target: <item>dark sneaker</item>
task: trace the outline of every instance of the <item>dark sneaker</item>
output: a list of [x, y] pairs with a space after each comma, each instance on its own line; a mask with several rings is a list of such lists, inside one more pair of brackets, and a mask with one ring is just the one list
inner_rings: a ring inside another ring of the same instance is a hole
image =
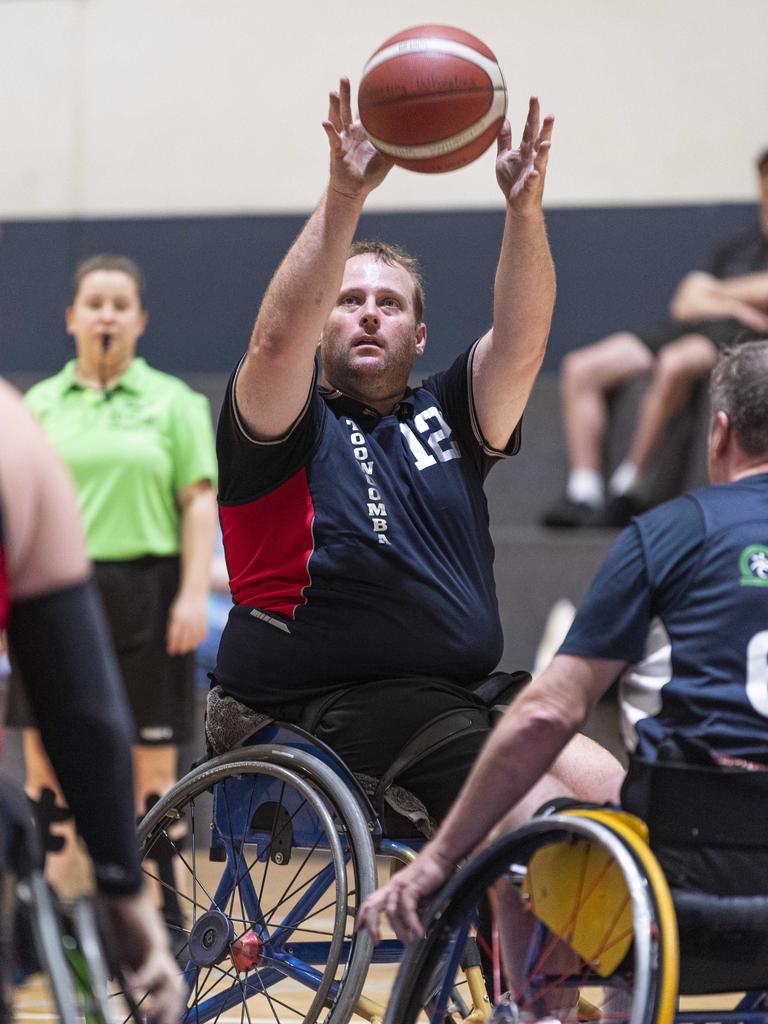
[[589, 527], [601, 525], [600, 520], [604, 510], [595, 508], [585, 503], [573, 501], [566, 496], [564, 496], [544, 514], [541, 520], [542, 524], [548, 527], [573, 528], [582, 527]]

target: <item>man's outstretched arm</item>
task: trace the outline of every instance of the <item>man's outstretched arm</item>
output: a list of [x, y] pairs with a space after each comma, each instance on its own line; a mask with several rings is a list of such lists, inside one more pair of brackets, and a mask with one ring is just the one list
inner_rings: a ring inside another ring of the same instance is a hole
[[473, 364], [473, 394], [480, 427], [487, 442], [494, 448], [503, 449], [522, 415], [545, 352], [555, 299], [555, 273], [545, 227], [542, 198], [554, 120], [550, 115], [540, 121], [539, 99], [532, 97], [520, 147], [512, 149], [510, 125], [506, 120], [499, 136], [496, 169], [497, 180], [506, 200], [505, 226], [495, 280], [492, 329], [480, 340]]
[[249, 432], [259, 440], [272, 440], [285, 434], [299, 415], [307, 399], [313, 371], [314, 356], [322, 330], [338, 296], [348, 252], [367, 194], [384, 180], [393, 163], [374, 150], [359, 121], [352, 115], [349, 80], [342, 78], [338, 92], [331, 92], [328, 119], [323, 123], [330, 145], [330, 177], [325, 193], [273, 277], [263, 301], [237, 381], [236, 398], [239, 411]]

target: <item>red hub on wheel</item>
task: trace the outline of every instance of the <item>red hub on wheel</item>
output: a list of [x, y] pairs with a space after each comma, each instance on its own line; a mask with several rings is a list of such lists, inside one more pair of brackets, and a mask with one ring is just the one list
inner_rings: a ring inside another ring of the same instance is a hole
[[249, 931], [231, 944], [230, 953], [233, 964], [238, 972], [245, 972], [253, 969], [259, 965], [263, 956], [264, 944], [261, 938], [253, 931]]

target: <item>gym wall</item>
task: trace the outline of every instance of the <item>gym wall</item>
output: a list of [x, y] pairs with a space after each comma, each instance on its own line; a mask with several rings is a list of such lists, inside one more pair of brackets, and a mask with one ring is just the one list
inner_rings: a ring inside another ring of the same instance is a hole
[[[662, 315], [676, 279], [703, 259], [713, 238], [754, 222], [754, 155], [767, 144], [768, 66], [763, 58], [768, 16], [766, 0], [540, 0], [534, 5], [426, 0], [374, 3], [221, 0], [0, 0], [0, 373], [41, 375], [57, 369], [68, 350], [62, 315], [73, 262], [95, 250], [123, 250], [141, 261], [149, 280], [151, 322], [142, 350], [155, 365], [177, 372], [226, 373], [240, 354], [268, 278], [323, 188], [328, 148], [320, 123], [339, 73], [349, 73], [354, 87], [366, 58], [388, 34], [411, 23], [437, 21], [457, 24], [479, 35], [496, 51], [508, 81], [511, 121], [517, 134], [531, 91], [558, 117], [547, 185], [548, 221], [559, 274], [559, 296], [547, 367], [555, 370], [564, 351], [619, 327], [645, 324]], [[400, 240], [422, 257], [426, 270], [431, 341], [421, 367], [428, 373], [487, 327], [502, 216], [490, 152], [475, 164], [451, 175], [426, 176], [395, 170], [372, 198], [360, 233]]]

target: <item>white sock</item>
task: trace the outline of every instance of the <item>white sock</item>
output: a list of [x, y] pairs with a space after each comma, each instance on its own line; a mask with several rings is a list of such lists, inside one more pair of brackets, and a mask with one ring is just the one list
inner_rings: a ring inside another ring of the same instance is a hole
[[566, 495], [571, 501], [587, 505], [593, 508], [601, 508], [605, 503], [604, 484], [600, 473], [595, 470], [584, 468], [579, 468], [571, 471], [568, 478], [566, 489]]
[[608, 484], [609, 493], [614, 496], [622, 496], [633, 490], [639, 478], [639, 474], [638, 467], [633, 463], [627, 460], [623, 460], [613, 473]]

